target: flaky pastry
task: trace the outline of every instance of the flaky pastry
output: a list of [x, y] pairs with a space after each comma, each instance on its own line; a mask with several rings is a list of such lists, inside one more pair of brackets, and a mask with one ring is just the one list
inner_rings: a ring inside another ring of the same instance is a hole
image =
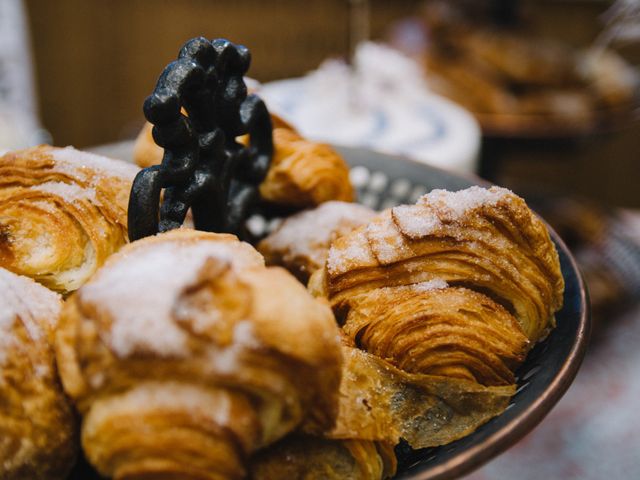
[[276, 230], [260, 242], [257, 248], [264, 256], [268, 265], [282, 265], [305, 284], [310, 275], [324, 266], [329, 248], [333, 240], [372, 220], [377, 213], [367, 207], [352, 203], [333, 201], [329, 201], [313, 209], [307, 210], [287, 218]]
[[62, 391], [56, 368], [52, 342], [54, 329], [58, 320], [62, 304], [60, 296], [29, 279], [0, 268], [0, 478], [7, 480], [64, 480], [72, 467], [77, 447], [76, 426], [70, 403]]
[[311, 288], [321, 295], [326, 296], [342, 318], [357, 295], [381, 287], [409, 285], [439, 279], [453, 286], [463, 286], [486, 294], [514, 315], [528, 339], [533, 343], [543, 338], [554, 325], [554, 313], [562, 307], [564, 284], [557, 254], [545, 225], [531, 212], [522, 199], [508, 190], [497, 187], [489, 188], [472, 187], [458, 192], [435, 190], [421, 198], [416, 205], [396, 207], [384, 212], [368, 225], [338, 239], [331, 245], [326, 266], [311, 281]]
[[335, 419], [342, 360], [335, 321], [328, 306], [312, 298], [295, 278], [279, 267], [267, 268], [258, 252], [233, 236], [180, 229], [132, 243], [110, 258], [102, 269], [66, 302], [56, 343], [59, 367], [66, 392], [73, 397], [83, 418], [82, 443], [88, 459], [102, 474], [118, 479], [232, 479], [245, 477], [245, 458], [286, 435], [304, 420], [317, 429], [331, 428]]
[[64, 148], [41, 146], [26, 150], [7, 153], [0, 158], [0, 266], [29, 277], [56, 291], [66, 294], [79, 288], [107, 258], [127, 241], [127, 205], [132, 180], [139, 169], [123, 162], [78, 151], [70, 147]]

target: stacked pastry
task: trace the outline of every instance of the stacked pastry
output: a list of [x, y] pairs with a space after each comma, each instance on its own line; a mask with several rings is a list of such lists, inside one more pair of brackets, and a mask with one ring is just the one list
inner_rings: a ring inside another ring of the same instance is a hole
[[[322, 442], [313, 436], [282, 443], [257, 458], [254, 467], [257, 478], [275, 478], [295, 468], [300, 478], [339, 478], [347, 457], [360, 473], [352, 478], [379, 479], [384, 463], [384, 455], [348, 455], [347, 441], [376, 446], [394, 445], [403, 437], [415, 448], [446, 444], [465, 435], [504, 410], [515, 391], [514, 370], [521, 364], [531, 346], [545, 336], [554, 325], [554, 314], [562, 305], [563, 284], [558, 257], [544, 225], [527, 207], [523, 200], [506, 189], [473, 187], [459, 192], [434, 191], [420, 199], [416, 205], [397, 207], [381, 213], [370, 222], [330, 242], [326, 263], [312, 275], [309, 288], [318, 296], [328, 299], [342, 327], [345, 362], [340, 390], [340, 408], [336, 427], [324, 432], [305, 430], [323, 438]], [[282, 238], [297, 217], [289, 220], [261, 245], [261, 249], [300, 251], [292, 236]], [[309, 461], [300, 460], [294, 465], [285, 460], [297, 452]], [[309, 227], [318, 221], [310, 211], [306, 216]], [[281, 254], [273, 258], [285, 262], [296, 256]], [[329, 474], [319, 466], [324, 463], [336, 466]]]
[[75, 420], [70, 403], [63, 393], [57, 373], [53, 348], [53, 333], [58, 321], [62, 304], [60, 296], [31, 280], [0, 268], [0, 478], [7, 480], [64, 480], [73, 465], [76, 449]]
[[64, 294], [74, 291], [86, 281], [106, 259], [127, 241], [127, 204], [132, 180], [139, 169], [126, 163], [78, 151], [72, 148], [41, 147], [8, 153], [0, 157], [0, 266], [22, 275], [28, 276], [50, 288]]
[[320, 431], [331, 427], [335, 419], [342, 360], [335, 321], [328, 306], [312, 298], [301, 284], [281, 268], [265, 268], [262, 258], [252, 247], [233, 236], [182, 229], [129, 244], [109, 259], [104, 267], [66, 302], [57, 336], [57, 350], [61, 376], [67, 393], [73, 398], [83, 418], [81, 443], [90, 462], [104, 475], [117, 479], [165, 478], [196, 479], [237, 479], [245, 477], [245, 460], [251, 454], [281, 438], [305, 421]]

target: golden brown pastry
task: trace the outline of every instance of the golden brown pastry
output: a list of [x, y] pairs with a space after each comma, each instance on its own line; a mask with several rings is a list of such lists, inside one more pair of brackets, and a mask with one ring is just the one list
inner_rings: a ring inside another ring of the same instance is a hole
[[441, 281], [432, 281], [403, 287], [390, 287], [377, 289], [359, 296], [347, 316], [343, 330], [351, 338], [355, 339], [357, 346], [407, 372], [463, 379], [487, 386], [512, 385], [515, 381], [513, 370], [521, 364], [529, 348], [529, 342], [514, 317], [485, 295], [463, 288], [451, 288]]
[[372, 220], [376, 212], [364, 206], [352, 203], [333, 201], [329, 201], [313, 209], [301, 212], [286, 219], [278, 228], [259, 243], [258, 250], [263, 254], [268, 265], [279, 265], [284, 267], [292, 273], [301, 281], [306, 284], [310, 275], [324, 266], [330, 245], [333, 240]]
[[7, 480], [64, 480], [73, 464], [77, 447], [74, 416], [69, 402], [62, 390], [57, 373], [52, 343], [53, 330], [58, 320], [62, 303], [59, 295], [27, 278], [0, 268], [0, 478]]
[[356, 296], [381, 287], [408, 285], [439, 279], [453, 286], [462, 286], [486, 294], [513, 314], [532, 344], [543, 338], [554, 325], [554, 313], [561, 308], [564, 285], [557, 254], [543, 222], [531, 212], [522, 199], [508, 190], [497, 187], [489, 188], [472, 187], [458, 192], [435, 190], [421, 198], [416, 205], [396, 207], [383, 213], [368, 225], [338, 239], [331, 245], [326, 266], [309, 282], [313, 291], [328, 297], [342, 319]]
[[79, 288], [107, 258], [127, 241], [127, 205], [132, 180], [139, 169], [126, 163], [78, 151], [70, 147], [64, 148], [41, 146], [25, 150], [7, 153], [0, 158], [0, 266], [29, 277], [56, 291], [66, 294]]
[[348, 166], [342, 158], [332, 147], [305, 139], [292, 130], [284, 128], [275, 128], [273, 132], [274, 138], [274, 154], [269, 172], [260, 187], [260, 194], [265, 200], [278, 204], [297, 207], [312, 207], [330, 200], [336, 200], [349, 202], [353, 201], [354, 196], [353, 189], [350, 182]]
[[[355, 196], [349, 178], [349, 169], [343, 158], [330, 146], [304, 139], [287, 122], [272, 114], [274, 149], [272, 163], [267, 176], [259, 188], [262, 199], [275, 204], [298, 208], [314, 207], [324, 202], [332, 200], [351, 202]], [[152, 125], [147, 123], [136, 140], [134, 151], [134, 160], [141, 168], [161, 163], [163, 150], [154, 143], [151, 133]]]
[[255, 480], [365, 480], [378, 480], [390, 478], [395, 474], [397, 464], [392, 444], [360, 440], [349, 440], [337, 441], [301, 434], [292, 434], [256, 455], [252, 460], [250, 479]]
[[181, 229], [131, 243], [111, 258], [65, 305], [56, 344], [58, 361], [65, 390], [76, 402], [83, 417], [82, 442], [88, 460], [104, 475], [118, 479], [243, 479], [247, 456], [285, 436], [304, 420], [320, 431], [331, 427], [335, 419], [342, 360], [335, 321], [328, 306], [312, 298], [295, 278], [278, 267], [266, 268], [259, 253], [233, 236]]

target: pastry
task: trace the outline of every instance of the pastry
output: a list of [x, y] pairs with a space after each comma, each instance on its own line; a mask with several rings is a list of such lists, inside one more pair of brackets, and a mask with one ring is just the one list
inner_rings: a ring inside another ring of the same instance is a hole
[[30, 279], [0, 268], [0, 478], [7, 480], [64, 480], [73, 465], [77, 445], [75, 420], [70, 403], [64, 394], [57, 373], [52, 343], [53, 332], [59, 317], [62, 303], [59, 295], [49, 290]]
[[82, 442], [86, 456], [101, 474], [118, 479], [162, 478], [189, 479], [232, 479], [245, 477], [245, 458], [278, 440], [305, 421], [312, 429], [325, 430], [334, 425], [342, 361], [337, 326], [328, 306], [312, 298], [298, 281], [280, 267], [265, 267], [261, 255], [250, 246], [233, 236], [180, 229], [131, 243], [109, 259], [96, 275], [66, 301], [56, 343], [58, 361], [65, 390], [75, 401], [83, 418]]
[[299, 479], [310, 480], [377, 480], [391, 478], [396, 472], [396, 460], [392, 444], [388, 443], [358, 440], [335, 441], [302, 434], [293, 434], [256, 455], [251, 462], [251, 480], [279, 480], [284, 479], [295, 480]]
[[326, 267], [311, 279], [311, 287], [317, 294], [326, 296], [342, 320], [357, 296], [377, 288], [415, 284], [436, 279], [445, 281], [452, 286], [463, 286], [487, 295], [514, 315], [522, 330], [532, 344], [545, 337], [554, 324], [554, 314], [562, 306], [564, 283], [557, 254], [545, 225], [528, 208], [523, 200], [508, 190], [497, 187], [490, 188], [473, 187], [457, 192], [435, 190], [424, 196], [414, 205], [396, 207], [383, 213], [367, 226], [359, 228], [335, 241], [329, 251]]
[[[274, 153], [271, 166], [266, 178], [260, 186], [260, 193], [263, 199], [274, 204], [297, 208], [313, 207], [330, 200], [353, 201], [354, 195], [349, 179], [349, 169], [342, 157], [330, 146], [305, 139], [296, 132], [288, 123], [272, 114]], [[155, 144], [152, 137], [152, 124], [146, 124], [136, 140], [134, 151], [134, 160], [141, 168], [161, 163], [164, 150]], [[247, 140], [240, 137], [239, 141], [243, 142]]]
[[313, 209], [304, 211], [287, 218], [278, 228], [259, 243], [258, 249], [264, 256], [267, 264], [283, 266], [292, 273], [301, 281], [306, 284], [310, 275], [324, 266], [328, 250], [333, 240], [372, 220], [377, 213], [364, 206], [352, 203], [333, 201], [329, 201]]
[[305, 139], [293, 130], [286, 128], [274, 128], [274, 154], [271, 166], [266, 178], [260, 187], [261, 196], [267, 201], [277, 204], [301, 208], [315, 206], [330, 200], [353, 201], [354, 195], [349, 178], [349, 170], [347, 165], [340, 155], [330, 146]]
[[39, 147], [8, 153], [0, 158], [0, 266], [29, 277], [58, 292], [66, 294], [79, 288], [107, 258], [127, 241], [127, 203], [132, 180], [139, 169], [126, 163], [78, 151], [70, 147], [65, 148]]
[[386, 360], [398, 368], [410, 373], [416, 373], [468, 380], [486, 386], [513, 385], [515, 381], [513, 372], [524, 360], [530, 344], [514, 317], [487, 296], [464, 288], [451, 288], [440, 280], [402, 287], [390, 287], [377, 289], [357, 297], [346, 318], [343, 330], [349, 337], [354, 339], [358, 347], [378, 357]]

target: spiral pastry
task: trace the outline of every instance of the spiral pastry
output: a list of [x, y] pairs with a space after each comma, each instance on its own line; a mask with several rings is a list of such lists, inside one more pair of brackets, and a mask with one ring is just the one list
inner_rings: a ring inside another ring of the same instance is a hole
[[101, 474], [118, 479], [164, 478], [189, 479], [234, 479], [246, 476], [246, 461], [252, 453], [277, 441], [304, 421], [319, 429], [331, 428], [335, 420], [342, 359], [335, 322], [329, 307], [311, 297], [297, 280], [281, 268], [266, 268], [259, 253], [233, 236], [180, 229], [131, 243], [109, 259], [103, 268], [66, 302], [56, 343], [58, 361], [65, 390], [73, 397], [83, 418], [82, 442], [87, 458]]
[[8, 153], [0, 158], [0, 266], [29, 277], [58, 292], [66, 294], [79, 288], [107, 258], [127, 241], [127, 205], [130, 187], [138, 168], [122, 162], [78, 151], [70, 147], [62, 148], [41, 146], [26, 150]]
[[58, 320], [62, 303], [59, 295], [29, 279], [0, 268], [0, 478], [7, 480], [64, 480], [74, 462], [76, 450], [75, 419], [69, 402], [62, 390], [56, 368], [52, 343], [53, 330]]
[[542, 221], [530, 211], [523, 200], [508, 190], [497, 187], [487, 189], [473, 187], [457, 192], [435, 190], [421, 198], [416, 205], [396, 207], [385, 212], [368, 225], [338, 239], [332, 244], [325, 269], [312, 282], [316, 291], [327, 296], [340, 316], [344, 317], [353, 299], [359, 295], [380, 287], [410, 285], [440, 278], [452, 286], [463, 286], [487, 295], [514, 315], [528, 339], [533, 343], [544, 337], [554, 325], [554, 313], [562, 307], [564, 284], [557, 253]]

